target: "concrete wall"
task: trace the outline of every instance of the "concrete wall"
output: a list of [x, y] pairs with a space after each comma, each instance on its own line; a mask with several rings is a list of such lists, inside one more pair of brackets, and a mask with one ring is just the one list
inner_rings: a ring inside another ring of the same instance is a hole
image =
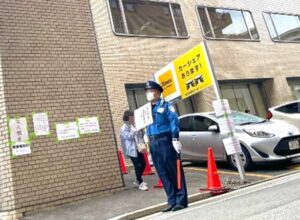
[[[249, 1], [237, 0], [233, 1], [225, 0], [215, 1], [174, 0], [181, 5], [190, 37], [186, 39], [131, 37], [117, 36], [113, 33], [106, 0], [90, 0], [94, 19], [104, 73], [107, 85], [113, 117], [114, 124], [117, 129], [122, 125], [121, 116], [124, 110], [128, 108], [128, 104], [124, 84], [127, 83], [141, 83], [151, 78], [153, 73], [204, 39], [200, 26], [195, 8], [197, 4], [210, 6], [236, 8], [249, 10], [252, 12], [259, 34], [261, 38], [259, 42], [228, 41], [212, 40], [208, 40], [208, 45], [211, 55], [217, 76], [218, 80], [239, 79], [274, 78], [265, 82], [268, 100], [269, 105], [275, 105], [292, 99], [292, 95], [285, 78], [289, 76], [300, 76], [300, 64], [299, 60], [300, 50], [299, 44], [295, 43], [275, 43], [271, 40], [261, 12], [265, 11], [283, 12], [300, 14], [299, 6], [300, 0], [283, 0], [261, 1], [257, 0]], [[215, 98], [212, 87], [195, 96], [197, 110], [202, 111], [212, 110], [212, 106], [211, 101]]]
[[[0, 1], [0, 59], [1, 63], [0, 74], [0, 173], [0, 198], [2, 215], [9, 214], [11, 210], [18, 210], [24, 212], [83, 199], [92, 196], [115, 192], [122, 188], [123, 182], [118, 160], [109, 104], [95, 35], [88, 1], [66, 0], [49, 1], [45, 0], [28, 0], [24, 1], [12, 0]], [[29, 129], [32, 133], [32, 112], [48, 112], [52, 135], [48, 137], [42, 136], [34, 139], [31, 146], [31, 154], [12, 160], [8, 142], [6, 122], [5, 117], [28, 117]], [[79, 117], [99, 116], [102, 134], [82, 135], [80, 139], [75, 139], [58, 143], [56, 135], [55, 124], [72, 121]]]

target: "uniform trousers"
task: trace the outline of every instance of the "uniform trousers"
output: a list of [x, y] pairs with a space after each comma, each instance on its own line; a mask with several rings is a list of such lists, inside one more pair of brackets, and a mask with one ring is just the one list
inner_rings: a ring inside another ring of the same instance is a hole
[[177, 153], [174, 148], [172, 144], [172, 137], [171, 134], [152, 136], [150, 138], [150, 150], [153, 162], [157, 172], [163, 184], [168, 200], [168, 205], [171, 206], [180, 205], [185, 207], [188, 205], [187, 192], [185, 177], [183, 169], [181, 164], [180, 168], [181, 170], [181, 188], [182, 189], [178, 190], [177, 185], [177, 167], [176, 163], [177, 159]]

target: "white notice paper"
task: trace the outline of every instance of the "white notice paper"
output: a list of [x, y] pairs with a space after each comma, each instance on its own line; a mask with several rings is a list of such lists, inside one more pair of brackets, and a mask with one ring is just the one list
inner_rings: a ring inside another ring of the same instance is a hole
[[152, 107], [150, 102], [146, 104], [135, 110], [134, 113], [136, 129], [139, 130], [146, 127], [147, 126], [153, 123], [152, 111]]
[[80, 138], [79, 137], [78, 127], [76, 122], [68, 122], [70, 123], [56, 124], [56, 129], [57, 137], [59, 141], [64, 140], [72, 139], [76, 138]]
[[16, 119], [11, 119], [9, 120], [10, 138], [12, 149], [12, 153], [14, 156], [18, 156], [23, 155], [30, 154], [31, 152], [27, 127], [27, 122], [25, 117]]
[[12, 153], [14, 156], [18, 156], [22, 155], [31, 154], [31, 152], [30, 145], [28, 144], [19, 144], [17, 145], [13, 145], [12, 148]]
[[10, 119], [9, 122], [10, 134], [10, 138], [12, 143], [24, 143], [28, 141], [29, 141], [29, 139], [27, 127], [27, 122], [25, 117], [21, 118], [15, 119]]
[[226, 134], [231, 133], [235, 131], [235, 129], [233, 121], [230, 117], [221, 117], [223, 118], [218, 118], [218, 123], [220, 128], [221, 134]]
[[49, 126], [48, 117], [47, 113], [34, 113], [33, 116], [34, 132], [36, 136], [45, 135], [49, 135], [50, 131]]
[[223, 139], [223, 141], [227, 155], [233, 155], [231, 154], [241, 153], [242, 151], [240, 143], [238, 137], [234, 136], [232, 137], [231, 137]]
[[225, 113], [230, 114], [231, 114], [231, 112], [229, 104], [227, 99], [223, 99], [221, 100], [217, 100], [213, 101], [213, 105], [215, 113], [217, 117], [220, 116], [224, 115]]
[[79, 118], [78, 121], [78, 125], [80, 134], [98, 133], [100, 132], [99, 122], [97, 117], [91, 117], [89, 118]]

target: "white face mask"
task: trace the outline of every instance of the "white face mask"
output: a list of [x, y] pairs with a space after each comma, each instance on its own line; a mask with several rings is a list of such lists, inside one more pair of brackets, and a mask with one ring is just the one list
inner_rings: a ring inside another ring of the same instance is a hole
[[153, 92], [147, 92], [146, 95], [148, 101], [150, 102], [154, 100], [155, 99], [154, 94]]

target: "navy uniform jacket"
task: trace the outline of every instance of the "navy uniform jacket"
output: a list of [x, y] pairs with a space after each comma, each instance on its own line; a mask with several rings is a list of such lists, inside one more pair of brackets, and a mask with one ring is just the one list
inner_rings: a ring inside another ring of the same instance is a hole
[[167, 132], [171, 133], [173, 138], [179, 138], [179, 123], [178, 116], [176, 112], [174, 107], [168, 102], [162, 99], [161, 99], [156, 102], [154, 106], [152, 106], [153, 124], [147, 126], [147, 134], [149, 137], [152, 136]]

